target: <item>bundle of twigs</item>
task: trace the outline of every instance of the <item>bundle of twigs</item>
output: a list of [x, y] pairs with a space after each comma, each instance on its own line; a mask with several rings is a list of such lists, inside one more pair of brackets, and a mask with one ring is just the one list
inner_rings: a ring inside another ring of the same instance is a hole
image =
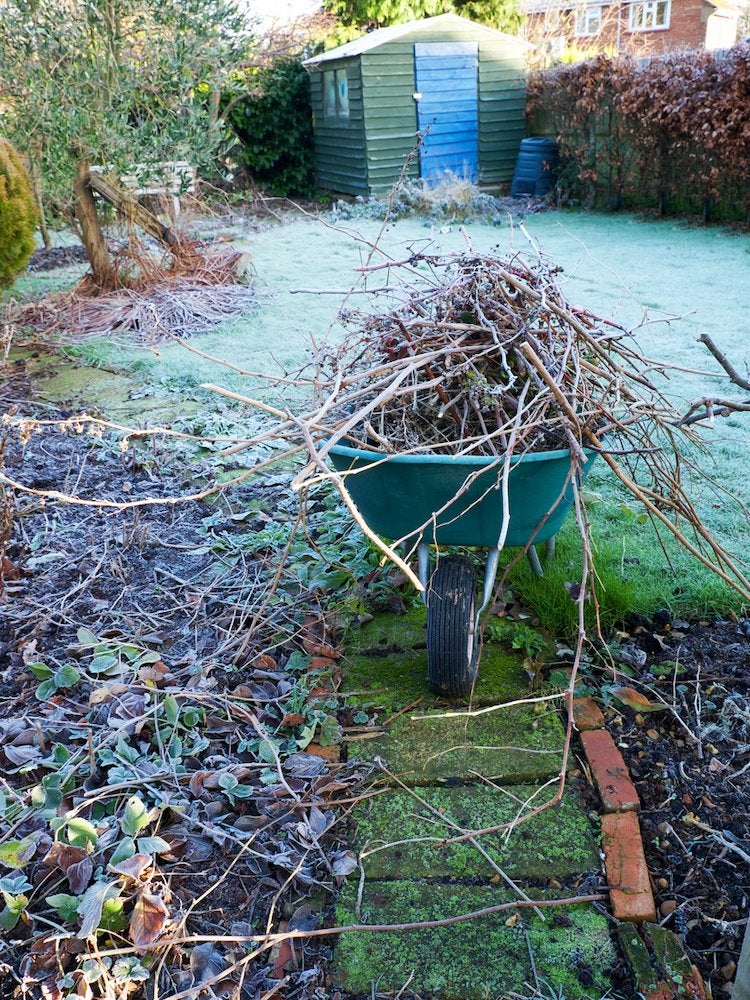
[[[555, 279], [555, 271], [540, 258], [533, 266], [518, 257], [505, 259], [468, 253], [461, 255], [423, 257], [395, 267], [396, 271], [426, 263], [430, 272], [430, 282], [406, 286], [404, 302], [386, 312], [346, 314], [345, 319], [352, 333], [341, 350], [329, 358], [319, 389], [321, 398], [334, 399], [328, 410], [338, 415], [356, 408], [363, 417], [355, 423], [361, 440], [387, 452], [433, 452], [495, 455], [569, 447], [579, 454], [586, 430], [609, 428], [613, 421], [613, 407], [621, 399], [622, 381], [616, 369], [626, 358], [617, 345], [627, 333], [567, 304]], [[346, 380], [338, 387], [337, 372], [347, 371]], [[356, 381], [356, 407], [348, 395]]]

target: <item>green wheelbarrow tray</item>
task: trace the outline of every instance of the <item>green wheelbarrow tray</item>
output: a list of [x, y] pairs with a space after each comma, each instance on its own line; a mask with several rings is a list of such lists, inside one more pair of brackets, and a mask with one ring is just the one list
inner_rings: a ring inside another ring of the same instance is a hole
[[[509, 521], [504, 539], [500, 538], [504, 515], [504, 459], [495, 457], [438, 455], [393, 455], [336, 444], [327, 452], [336, 471], [345, 474], [345, 485], [367, 525], [382, 537], [418, 544], [419, 575], [427, 608], [428, 675], [431, 688], [441, 695], [462, 696], [471, 691], [477, 671], [479, 620], [493, 594], [501, 547], [526, 547], [533, 571], [541, 576], [542, 568], [534, 544], [546, 541], [550, 557], [554, 552], [554, 539], [573, 503], [572, 458], [567, 448], [512, 457], [507, 482]], [[465, 556], [441, 557], [434, 572], [430, 568], [430, 544], [483, 547], [488, 549], [481, 603], [478, 608], [473, 565]], [[585, 478], [598, 453], [586, 449], [580, 478]]]
[[[388, 539], [400, 539], [420, 533], [423, 541], [445, 545], [475, 546], [493, 548], [497, 546], [504, 513], [502, 482], [504, 460], [492, 457], [439, 455], [388, 455], [336, 444], [329, 450], [330, 459], [337, 471], [353, 473], [345, 477], [346, 487], [369, 528]], [[511, 468], [508, 478], [509, 524], [504, 547], [520, 547], [545, 541], [557, 534], [573, 502], [570, 451], [565, 449], [523, 455], [511, 459]], [[582, 472], [585, 478], [597, 454], [588, 450]]]

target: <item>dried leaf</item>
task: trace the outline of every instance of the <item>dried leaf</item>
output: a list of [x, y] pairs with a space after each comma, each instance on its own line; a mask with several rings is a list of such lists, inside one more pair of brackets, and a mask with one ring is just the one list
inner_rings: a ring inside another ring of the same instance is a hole
[[647, 658], [646, 652], [633, 644], [623, 644], [620, 649], [616, 654], [616, 658], [621, 662], [627, 665], [640, 668], [645, 665]]
[[138, 895], [130, 923], [130, 937], [136, 949], [145, 949], [152, 945], [162, 932], [169, 917], [169, 910], [161, 897], [142, 891]]
[[38, 642], [37, 639], [32, 639], [24, 644], [20, 649], [23, 664], [26, 666], [38, 660], [37, 646]]
[[71, 864], [64, 869], [68, 882], [70, 890], [74, 895], [78, 895], [85, 891], [91, 880], [93, 873], [93, 863], [91, 857], [87, 856], [79, 861]]
[[193, 975], [193, 986], [199, 986], [220, 974], [227, 967], [224, 957], [214, 944], [207, 942], [194, 947], [190, 955], [190, 968]]
[[312, 806], [307, 822], [316, 839], [322, 836], [334, 820], [334, 815], [330, 812], [324, 814], [317, 806]]
[[99, 926], [102, 916], [102, 912], [105, 902], [110, 899], [114, 899], [119, 893], [119, 881], [112, 882], [97, 882], [90, 886], [82, 898], [78, 909], [79, 915], [82, 919], [82, 924], [77, 936], [81, 938], [86, 938], [94, 934]]
[[629, 687], [614, 686], [609, 688], [610, 693], [619, 701], [638, 712], [652, 712], [663, 711], [668, 707], [663, 704], [651, 702], [648, 698], [634, 689]]
[[331, 864], [334, 875], [345, 876], [350, 874], [358, 868], [358, 860], [353, 851], [340, 851], [335, 853], [331, 859]]
[[36, 746], [6, 746], [2, 750], [10, 764], [17, 766], [21, 766], [41, 757], [41, 750]]
[[305, 716], [300, 713], [290, 713], [283, 716], [280, 724], [287, 727], [295, 727], [301, 725], [305, 720]]
[[136, 881], [138, 881], [145, 870], [152, 864], [153, 860], [149, 854], [138, 853], [116, 864], [109, 864], [108, 870], [125, 876]]
[[320, 915], [319, 910], [309, 903], [305, 903], [296, 909], [289, 920], [287, 928], [291, 931], [300, 931], [305, 932], [313, 930], [318, 926]]

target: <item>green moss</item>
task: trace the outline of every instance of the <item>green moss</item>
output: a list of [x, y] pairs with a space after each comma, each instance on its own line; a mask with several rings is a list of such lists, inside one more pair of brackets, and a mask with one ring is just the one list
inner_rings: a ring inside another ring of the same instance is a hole
[[[382, 933], [355, 932], [343, 935], [334, 951], [334, 979], [352, 993], [370, 995], [372, 982], [380, 992], [398, 990], [409, 980], [409, 990], [419, 994], [438, 994], [443, 1000], [503, 997], [534, 981], [530, 954], [533, 958], [537, 978], [564, 990], [565, 999], [600, 998], [610, 986], [609, 974], [615, 958], [605, 918], [584, 907], [568, 907], [545, 912], [545, 921], [524, 909], [516, 926], [506, 927], [507, 912], [439, 928]], [[509, 892], [491, 887], [474, 887], [397, 882], [383, 882], [364, 888], [361, 913], [368, 923], [398, 923], [439, 919], [470, 912], [510, 900]], [[357, 923], [354, 911], [356, 888], [351, 887], [337, 904], [337, 924]]]
[[[426, 608], [419, 606], [402, 615], [382, 613], [360, 628], [350, 629], [345, 640], [346, 689], [355, 693], [349, 699], [350, 704], [382, 707], [389, 711], [396, 711], [422, 697], [420, 708], [427, 709], [446, 702], [430, 692], [427, 680], [426, 625]], [[528, 684], [522, 668], [523, 653], [509, 651], [498, 644], [483, 645], [477, 681], [471, 700], [474, 705], [497, 704], [524, 697], [528, 692]]]
[[36, 390], [40, 397], [48, 401], [70, 404], [90, 412], [103, 412], [107, 415], [135, 423], [148, 421], [151, 425], [170, 423], [179, 418], [185, 418], [198, 411], [198, 402], [164, 393], [146, 393], [136, 380], [130, 377], [100, 368], [60, 362], [47, 357], [45, 366], [38, 374], [50, 376], [38, 378]]
[[[496, 871], [477, 849], [467, 842], [441, 847], [436, 846], [440, 839], [467, 830], [478, 830], [510, 821], [549, 799], [554, 789], [525, 786], [500, 787], [469, 786], [421, 788], [418, 793], [425, 806], [407, 792], [395, 789], [369, 800], [353, 814], [358, 850], [366, 852], [365, 869], [368, 879], [420, 878], [449, 876], [461, 878], [492, 877]], [[600, 866], [590, 822], [569, 793], [562, 802], [515, 828], [506, 836], [503, 832], [482, 836], [481, 844], [492, 860], [515, 880], [544, 880], [555, 877], [562, 880], [572, 875], [598, 871]], [[382, 850], [377, 848], [398, 840], [395, 846]]]
[[427, 713], [421, 718], [408, 714], [395, 720], [383, 736], [372, 740], [349, 742], [349, 759], [371, 759], [379, 756], [390, 769], [409, 785], [426, 785], [456, 777], [475, 781], [478, 775], [504, 783], [537, 782], [559, 773], [565, 734], [556, 712], [552, 709], [537, 713], [534, 706], [505, 707], [478, 716], [460, 715], [446, 718], [441, 712]]

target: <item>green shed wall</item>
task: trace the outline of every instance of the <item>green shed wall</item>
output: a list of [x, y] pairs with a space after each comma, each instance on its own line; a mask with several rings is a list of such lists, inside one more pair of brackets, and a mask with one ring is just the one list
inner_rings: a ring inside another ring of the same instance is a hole
[[[373, 194], [387, 193], [399, 175], [406, 159], [415, 146], [417, 130], [417, 112], [413, 94], [415, 90], [414, 42], [477, 42], [479, 63], [478, 96], [479, 108], [479, 182], [491, 185], [511, 181], [520, 142], [525, 134], [525, 49], [521, 41], [491, 34], [474, 25], [465, 27], [436, 28], [411, 33], [362, 54], [360, 59], [369, 190]], [[415, 156], [407, 172], [410, 177], [419, 177], [419, 158]]]
[[[311, 100], [313, 112], [315, 177], [317, 185], [324, 189], [355, 195], [365, 195], [369, 193], [365, 137], [362, 84], [359, 56], [346, 59], [329, 61], [311, 68]], [[323, 112], [323, 71], [333, 70], [346, 68], [349, 100], [349, 119], [325, 118]]]

